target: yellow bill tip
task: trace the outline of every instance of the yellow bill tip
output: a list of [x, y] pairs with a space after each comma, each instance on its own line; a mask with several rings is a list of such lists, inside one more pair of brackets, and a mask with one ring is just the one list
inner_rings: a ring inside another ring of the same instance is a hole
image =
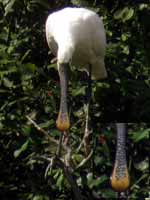
[[57, 129], [61, 131], [62, 132], [63, 132], [69, 129], [70, 125], [70, 121], [68, 115], [67, 114], [63, 115], [62, 115], [60, 112], [56, 121], [56, 125]]
[[124, 176], [120, 177], [117, 177], [116, 171], [115, 168], [112, 174], [111, 181], [111, 185], [114, 190], [118, 192], [122, 192], [127, 190], [130, 184], [130, 182], [129, 175], [127, 170], [125, 171]]

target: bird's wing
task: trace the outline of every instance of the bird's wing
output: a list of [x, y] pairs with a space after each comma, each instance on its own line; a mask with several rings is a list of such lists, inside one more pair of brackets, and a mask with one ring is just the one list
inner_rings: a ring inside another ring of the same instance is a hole
[[58, 46], [54, 38], [53, 31], [52, 30], [52, 26], [53, 24], [51, 19], [51, 15], [50, 15], [47, 20], [46, 23], [46, 27], [45, 25], [46, 29], [46, 37], [48, 45], [52, 52], [56, 57], [57, 54]]

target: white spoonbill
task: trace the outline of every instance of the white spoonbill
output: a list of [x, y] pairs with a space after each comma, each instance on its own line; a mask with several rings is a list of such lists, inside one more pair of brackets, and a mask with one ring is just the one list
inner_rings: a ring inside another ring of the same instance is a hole
[[49, 15], [46, 24], [46, 36], [48, 45], [57, 58], [57, 62], [58, 70], [60, 78], [61, 91], [60, 108], [58, 117], [56, 123], [58, 129], [62, 131], [67, 130], [70, 126], [70, 122], [68, 114], [67, 101], [67, 74], [66, 68], [71, 64], [75, 66], [86, 70], [90, 77], [90, 70], [92, 76], [96, 79], [106, 78], [107, 74], [105, 67], [104, 61], [106, 45], [106, 39], [104, 26], [101, 18], [94, 12], [90, 10], [83, 8], [73, 8], [69, 7], [53, 13]]

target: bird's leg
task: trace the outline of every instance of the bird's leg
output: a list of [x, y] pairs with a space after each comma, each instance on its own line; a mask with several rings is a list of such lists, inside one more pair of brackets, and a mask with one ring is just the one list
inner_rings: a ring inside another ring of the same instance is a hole
[[91, 70], [91, 65], [89, 65], [89, 70], [88, 85], [86, 96], [85, 112], [86, 117], [85, 122], [85, 129], [83, 138], [78, 148], [77, 147], [77, 151], [78, 153], [84, 144], [85, 153], [87, 157], [90, 152], [89, 137], [90, 133], [89, 126], [89, 110], [91, 98], [92, 90], [91, 72], [92, 68]]
[[68, 85], [67, 76], [67, 72], [68, 64], [61, 63], [63, 64], [58, 63], [58, 69], [60, 80], [61, 91], [60, 106], [58, 117], [56, 123], [57, 128], [62, 132], [66, 131], [70, 126], [70, 122], [68, 114], [67, 99], [67, 83]]
[[87, 100], [85, 113], [86, 113], [85, 129], [83, 141], [85, 152], [85, 153], [87, 157], [90, 152], [90, 146], [89, 141], [90, 143], [89, 138], [90, 134], [89, 121], [89, 116], [90, 104], [92, 92], [92, 88], [91, 84], [92, 86], [91, 77], [91, 65], [89, 65], [89, 74], [88, 81], [87, 96]]
[[111, 184], [113, 189], [119, 192], [122, 192], [128, 189], [130, 183], [128, 169], [127, 170], [126, 152], [125, 148], [126, 138], [126, 124], [124, 123], [117, 123], [117, 146], [115, 162], [113, 171], [111, 179]]
[[56, 156], [60, 157], [61, 153], [61, 146], [63, 138], [63, 134], [60, 134], [59, 139], [59, 143], [57, 147], [56, 154]]

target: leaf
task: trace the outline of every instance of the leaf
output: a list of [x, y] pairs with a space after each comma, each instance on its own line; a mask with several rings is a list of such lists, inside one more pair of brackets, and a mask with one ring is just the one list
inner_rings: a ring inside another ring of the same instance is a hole
[[93, 172], [92, 174], [91, 172], [87, 174], [87, 183], [90, 189], [91, 187], [92, 189], [93, 180], [94, 182], [93, 176]]
[[123, 20], [124, 22], [132, 18], [133, 14], [134, 14], [134, 10], [131, 8], [129, 9], [125, 12], [123, 16]]
[[22, 152], [26, 151], [29, 145], [29, 140], [27, 140], [20, 148], [20, 149], [15, 150], [14, 153], [14, 157], [16, 158], [20, 156]]
[[8, 88], [12, 88], [13, 86], [13, 81], [11, 81], [7, 78], [3, 78], [3, 82], [4, 86]]
[[89, 188], [93, 189], [91, 188], [96, 187], [104, 183], [104, 181], [105, 183], [107, 179], [108, 181], [108, 177], [105, 175], [102, 176], [98, 178], [94, 178], [92, 173], [88, 173], [87, 178]]
[[77, 180], [77, 182], [78, 186], [82, 186], [83, 181], [81, 180], [85, 177], [79, 177]]
[[103, 158], [99, 156], [95, 156], [94, 161], [95, 165], [98, 166], [99, 165], [100, 166], [103, 162]]
[[127, 39], [127, 35], [126, 34], [122, 34], [121, 37], [122, 41], [126, 41]]
[[78, 163], [82, 161], [83, 159], [83, 155], [79, 154], [75, 154], [72, 156], [75, 163], [76, 161]]
[[150, 128], [147, 129], [143, 131], [144, 130], [141, 131], [129, 133], [130, 135], [131, 133], [131, 138], [132, 138], [134, 142], [140, 142], [140, 141], [145, 139], [149, 139], [150, 132]]
[[83, 86], [81, 87], [77, 89], [78, 88], [72, 89], [72, 96], [74, 96], [85, 95], [86, 86]]
[[74, 5], [81, 6], [85, 5], [83, 6], [87, 5], [87, 2], [85, 0], [71, 0], [71, 3]]
[[123, 47], [123, 53], [127, 55], [129, 55], [130, 51], [129, 50], [129, 45], [128, 47], [127, 45]]
[[22, 127], [22, 131], [25, 136], [28, 136], [31, 132], [31, 126], [25, 125]]
[[31, 52], [31, 49], [30, 49], [26, 51], [24, 55], [23, 55], [21, 59], [21, 63], [26, 59]]
[[105, 175], [102, 176], [96, 179], [92, 179], [94, 180], [91, 182], [90, 188], [97, 187], [101, 186], [100, 185], [105, 183], [108, 179], [109, 178]]
[[73, 112], [75, 116], [81, 118], [84, 114], [83, 110], [79, 109], [79, 110]]
[[59, 171], [58, 169], [53, 177], [55, 180], [57, 179], [60, 173], [60, 169]]
[[134, 10], [131, 8], [125, 7], [122, 9], [117, 10], [114, 14], [114, 18], [118, 20], [122, 20], [124, 22], [132, 18], [133, 14], [134, 14]]
[[148, 7], [148, 4], [144, 3], [143, 3], [139, 5], [139, 10], [142, 10]]
[[48, 128], [55, 123], [53, 119], [52, 119], [50, 120], [49, 120], [43, 123], [41, 123], [38, 125], [42, 128]]
[[52, 68], [57, 70], [57, 65], [54, 63], [47, 66], [48, 69], [52, 69]]
[[59, 188], [60, 191], [62, 188], [63, 183], [64, 179], [64, 175], [62, 173], [58, 178], [56, 184]]
[[9, 0], [9, 4], [8, 2], [5, 8], [5, 15], [6, 17], [9, 13], [13, 12], [13, 7], [16, 0], [11, 0], [10, 2]]
[[33, 200], [49, 200], [48, 196], [42, 195], [37, 195], [33, 197]]
[[53, 129], [52, 131], [51, 129], [51, 136], [56, 137], [57, 137], [61, 134], [60, 133], [57, 129]]
[[117, 10], [114, 14], [114, 19], [122, 19], [122, 17], [127, 8], [126, 6], [125, 8]]
[[34, 73], [36, 69], [36, 65], [32, 63], [25, 63], [27, 64], [23, 64], [22, 67], [24, 67], [24, 69], [29, 71], [33, 73]]
[[112, 190], [107, 188], [108, 189], [101, 189], [101, 193], [103, 194], [102, 197], [106, 199], [116, 199], [116, 192]]
[[32, 4], [40, 4], [41, 6], [46, 7], [47, 6], [48, 8], [48, 3], [45, 2], [40, 0], [33, 0], [29, 2]]
[[142, 172], [143, 172], [148, 169], [149, 169], [149, 159], [146, 159], [144, 160], [139, 163], [135, 164], [135, 168], [141, 171]]

